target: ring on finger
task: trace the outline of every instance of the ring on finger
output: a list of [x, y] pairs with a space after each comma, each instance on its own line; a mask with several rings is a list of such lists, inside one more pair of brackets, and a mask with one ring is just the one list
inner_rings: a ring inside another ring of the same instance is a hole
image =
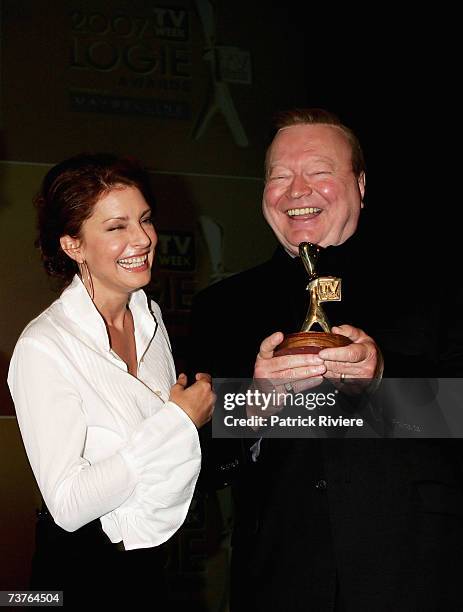
[[289, 382], [285, 383], [284, 382], [284, 387], [287, 392], [289, 393], [293, 393], [294, 391], [294, 389], [291, 383]]

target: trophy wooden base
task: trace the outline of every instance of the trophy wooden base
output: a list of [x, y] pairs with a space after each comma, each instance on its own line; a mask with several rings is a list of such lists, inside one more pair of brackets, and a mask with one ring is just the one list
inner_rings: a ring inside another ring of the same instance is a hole
[[323, 332], [300, 332], [287, 335], [281, 344], [277, 346], [274, 352], [274, 356], [278, 356], [309, 353], [316, 354], [324, 348], [342, 347], [351, 344], [351, 340], [343, 335]]

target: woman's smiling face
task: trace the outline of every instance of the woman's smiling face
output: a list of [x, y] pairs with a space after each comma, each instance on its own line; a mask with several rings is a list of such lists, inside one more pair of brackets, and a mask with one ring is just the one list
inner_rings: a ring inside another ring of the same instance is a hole
[[95, 204], [92, 214], [83, 224], [81, 229], [79, 251], [81, 260], [86, 262], [90, 272], [96, 297], [115, 293], [127, 294], [148, 284], [150, 280], [155, 247], [157, 242], [157, 235], [153, 226], [151, 209], [138, 188], [121, 185], [117, 185], [103, 195]]

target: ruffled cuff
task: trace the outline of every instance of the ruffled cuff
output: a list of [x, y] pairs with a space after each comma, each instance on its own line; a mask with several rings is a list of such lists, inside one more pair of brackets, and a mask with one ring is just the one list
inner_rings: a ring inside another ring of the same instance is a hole
[[[167, 540], [177, 531], [184, 521], [189, 508], [201, 465], [201, 453], [198, 432], [194, 424], [183, 410], [170, 400], [155, 414], [144, 421], [132, 435], [128, 445], [119, 452], [138, 478], [138, 482], [132, 495], [117, 509], [102, 519], [103, 527], [112, 541], [122, 538], [126, 550], [149, 547], [159, 545]], [[115, 538], [117, 530], [120, 538]]]

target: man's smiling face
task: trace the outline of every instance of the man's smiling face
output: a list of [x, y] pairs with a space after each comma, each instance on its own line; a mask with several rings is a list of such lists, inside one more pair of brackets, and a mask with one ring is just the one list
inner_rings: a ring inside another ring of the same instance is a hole
[[364, 173], [356, 177], [352, 168], [352, 153], [349, 141], [340, 127], [323, 124], [297, 124], [280, 130], [274, 139], [267, 157], [267, 172], [263, 198], [263, 214], [279, 241], [287, 251], [297, 255], [299, 243], [307, 241], [323, 247], [342, 244], [355, 232], [364, 197]]

